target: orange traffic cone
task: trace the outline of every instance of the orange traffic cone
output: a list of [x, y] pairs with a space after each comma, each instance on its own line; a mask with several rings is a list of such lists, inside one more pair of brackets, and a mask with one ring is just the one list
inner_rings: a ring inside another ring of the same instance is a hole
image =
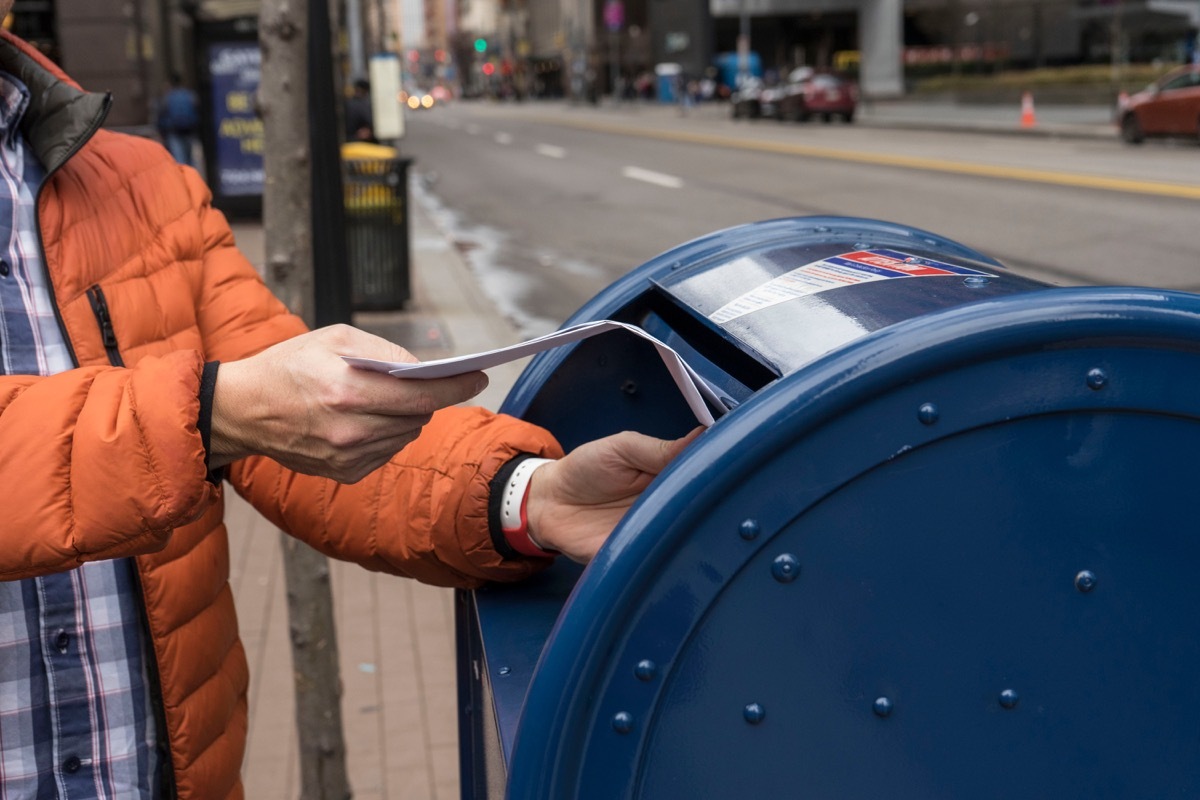
[[1033, 97], [1031, 92], [1024, 92], [1022, 96], [1020, 124], [1022, 128], [1029, 128], [1035, 126], [1036, 122]]

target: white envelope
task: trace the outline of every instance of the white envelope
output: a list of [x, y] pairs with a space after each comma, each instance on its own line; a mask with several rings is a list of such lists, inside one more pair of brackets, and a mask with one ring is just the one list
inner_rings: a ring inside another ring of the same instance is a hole
[[427, 379], [446, 377], [481, 370], [606, 332], [621, 329], [631, 332], [653, 343], [663, 361], [697, 420], [706, 427], [713, 424], [714, 419], [705, 399], [719, 410], [724, 408], [710, 384], [690, 367], [675, 350], [635, 325], [608, 320], [600, 320], [577, 325], [507, 347], [476, 354], [416, 363], [392, 362], [344, 356], [345, 361], [355, 367], [386, 373], [400, 378]]

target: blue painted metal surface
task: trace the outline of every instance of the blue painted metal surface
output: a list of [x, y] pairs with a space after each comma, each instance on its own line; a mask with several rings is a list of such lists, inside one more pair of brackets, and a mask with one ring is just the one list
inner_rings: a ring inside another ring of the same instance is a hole
[[[927, 241], [928, 255], [985, 266], [994, 274], [981, 298], [959, 280], [932, 288], [924, 278], [834, 290], [823, 306], [792, 300], [793, 321], [716, 327], [704, 318], [725, 299], [689, 293], [706, 274], [782, 252], [781, 269], [866, 241], [867, 222], [821, 219], [748, 225], [682, 246], [620, 281], [576, 316], [655, 319], [698, 347], [706, 377], [723, 379], [733, 407], [655, 482], [578, 581], [564, 572], [530, 588], [537, 614], [522, 613], [526, 586], [477, 593], [474, 600], [489, 672], [504, 663], [520, 674], [493, 708], [512, 798], [1192, 796], [1200, 792], [1200, 682], [1193, 680], [1200, 642], [1194, 631], [1200, 593], [1193, 576], [1200, 556], [1193, 455], [1200, 446], [1200, 296], [1136, 288], [1051, 289], [1007, 275], [988, 259], [944, 240]], [[654, 357], [597, 339], [593, 349], [549, 354], [531, 364], [506, 408], [548, 425], [565, 440], [594, 438], [648, 416], [644, 429], [664, 435], [691, 425], [668, 393], [604, 398], [608, 384], [626, 379], [610, 359], [649, 382]], [[860, 329], [820, 354], [788, 346], [759, 347], [767, 337], [803, 337], [837, 311]], [[907, 253], [926, 235], [883, 225], [870, 239], [908, 236]], [[571, 404], [566, 387], [588, 386]]]

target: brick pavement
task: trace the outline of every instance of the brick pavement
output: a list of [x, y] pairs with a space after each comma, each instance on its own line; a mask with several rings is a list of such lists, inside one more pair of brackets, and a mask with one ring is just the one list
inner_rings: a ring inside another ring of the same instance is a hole
[[[343, 688], [343, 711], [350, 782], [355, 797], [394, 800], [447, 800], [458, 797], [458, 778], [452, 592], [334, 562], [331, 569]], [[243, 772], [247, 797], [256, 800], [292, 800], [299, 796], [297, 754], [284, 585], [278, 531], [232, 492], [227, 492], [232, 585], [251, 673], [249, 738]], [[479, 292], [464, 260], [421, 207], [414, 202], [410, 210], [413, 299], [404, 311], [356, 315], [355, 324], [399, 342], [425, 359], [487, 349], [516, 341], [515, 333]], [[496, 409], [519, 372], [519, 364], [490, 370], [491, 385], [477, 402]], [[261, 269], [264, 249], [260, 225], [234, 224], [239, 246]]]

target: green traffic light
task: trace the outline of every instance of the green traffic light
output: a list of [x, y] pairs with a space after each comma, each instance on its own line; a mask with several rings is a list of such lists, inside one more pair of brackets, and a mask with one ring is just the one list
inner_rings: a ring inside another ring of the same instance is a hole
[[474, 47], [477, 52], [482, 53], [486, 52], [487, 48], [487, 41], [483, 38], [477, 38], [474, 43]]

